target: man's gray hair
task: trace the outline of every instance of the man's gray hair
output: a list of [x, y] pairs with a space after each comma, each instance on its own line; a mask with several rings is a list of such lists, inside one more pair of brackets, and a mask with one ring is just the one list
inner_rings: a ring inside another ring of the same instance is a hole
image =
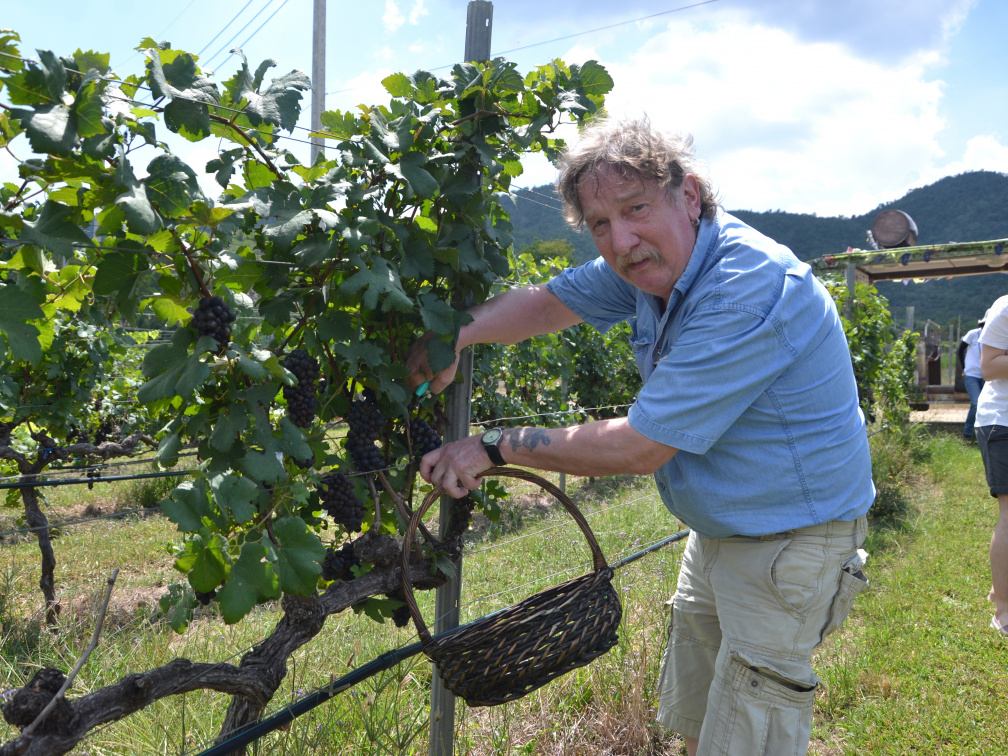
[[566, 151], [561, 159], [556, 189], [564, 204], [564, 214], [567, 222], [578, 228], [584, 221], [583, 207], [579, 193], [579, 185], [585, 179], [599, 181], [601, 169], [612, 168], [625, 177], [637, 177], [646, 181], [654, 181], [666, 188], [674, 201], [674, 191], [678, 189], [687, 173], [695, 175], [700, 188], [701, 217], [713, 219], [720, 204], [710, 180], [695, 157], [692, 137], [688, 135], [666, 135], [654, 128], [646, 117], [634, 120], [620, 120], [607, 116], [594, 119], [583, 131], [580, 140]]

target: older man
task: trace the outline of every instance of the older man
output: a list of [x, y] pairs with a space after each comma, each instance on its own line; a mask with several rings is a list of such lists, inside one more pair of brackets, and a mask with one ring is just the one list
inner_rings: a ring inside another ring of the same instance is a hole
[[[511, 343], [585, 322], [602, 331], [627, 320], [643, 386], [626, 417], [561, 428], [506, 427], [448, 444], [422, 458], [421, 475], [457, 497], [480, 484], [480, 474], [494, 463], [583, 475], [653, 474], [667, 509], [691, 528], [672, 605], [670, 636], [662, 667], [658, 721], [683, 735], [689, 754], [801, 754], [807, 750], [817, 678], [810, 665], [813, 648], [842, 623], [856, 595], [867, 583], [861, 571], [867, 512], [874, 498], [867, 438], [842, 325], [831, 298], [806, 266], [787, 249], [724, 212], [695, 160], [690, 137], [667, 137], [645, 121], [601, 120], [587, 129], [563, 160], [558, 186], [570, 222], [589, 230], [601, 256], [542, 285], [509, 291], [471, 309], [472, 322], [461, 328], [457, 348], [479, 343]], [[427, 379], [438, 392], [451, 382], [457, 366], [432, 375], [421, 339], [407, 358], [414, 386]]]

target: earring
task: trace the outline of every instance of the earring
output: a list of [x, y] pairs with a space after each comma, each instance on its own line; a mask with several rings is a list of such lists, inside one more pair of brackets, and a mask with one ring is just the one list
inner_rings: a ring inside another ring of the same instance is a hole
[[699, 230], [700, 222], [700, 220], [698, 216], [697, 218], [695, 218], [691, 219], [691, 224], [695, 232]]

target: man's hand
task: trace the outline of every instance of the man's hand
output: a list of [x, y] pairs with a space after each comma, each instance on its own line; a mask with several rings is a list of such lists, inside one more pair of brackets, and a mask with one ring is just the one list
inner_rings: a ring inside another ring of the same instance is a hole
[[423, 456], [420, 466], [420, 475], [428, 482], [442, 487], [448, 495], [458, 498], [464, 496], [481, 485], [480, 474], [493, 467], [484, 449], [479, 436], [472, 436], [445, 445]]
[[410, 372], [407, 382], [411, 391], [415, 391], [422, 383], [429, 382], [430, 393], [437, 394], [452, 383], [458, 368], [460, 356], [456, 351], [456, 359], [452, 364], [435, 374], [430, 367], [427, 343], [434, 337], [434, 333], [429, 332], [413, 343], [408, 351], [405, 363]]

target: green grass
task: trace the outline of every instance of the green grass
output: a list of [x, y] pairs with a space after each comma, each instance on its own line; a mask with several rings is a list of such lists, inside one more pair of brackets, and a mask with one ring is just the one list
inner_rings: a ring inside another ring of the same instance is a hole
[[[897, 519], [873, 523], [869, 536], [871, 589], [860, 596], [845, 627], [821, 646], [815, 664], [825, 684], [817, 699], [811, 754], [997, 754], [1003, 742], [1008, 643], [990, 630], [988, 543], [997, 507], [985, 489], [978, 450], [949, 435], [927, 440], [928, 456], [895, 442], [889, 454], [903, 457], [885, 473], [903, 484]], [[0, 546], [0, 664], [8, 689], [24, 683], [40, 666], [56, 665], [67, 672], [90, 640], [92, 605], [113, 568], [121, 569], [109, 626], [73, 688], [77, 695], [184, 655], [197, 661], [234, 661], [271, 630], [279, 616], [276, 606], [263, 606], [238, 626], [228, 628], [212, 616], [197, 619], [181, 637], [159, 621], [151, 598], [176, 577], [170, 552], [177, 535], [170, 523], [158, 516], [65, 527], [55, 541], [58, 590], [65, 607], [56, 630], [42, 630], [37, 548], [31, 539]], [[456, 754], [621, 754], [637, 756], [680, 753], [677, 739], [653, 723], [657, 674], [665, 638], [667, 599], [674, 587], [681, 548], [678, 544], [619, 569], [614, 582], [625, 606], [619, 645], [604, 657], [511, 704], [485, 710], [457, 706]], [[589, 552], [580, 531], [560, 506], [528, 491], [507, 503], [499, 524], [479, 523], [463, 564], [462, 620], [472, 619], [588, 569]], [[431, 665], [420, 655], [343, 693], [253, 746], [251, 754], [426, 754]], [[91, 734], [75, 754], [196, 754], [214, 740], [229, 698], [200, 692], [161, 701], [143, 712]], [[393, 648], [414, 642], [413, 628], [399, 630], [348, 611], [329, 620], [320, 636], [292, 656], [288, 674], [268, 713]], [[572, 479], [569, 492], [587, 517], [610, 562], [678, 530], [647, 480], [628, 479], [595, 483]], [[50, 519], [85, 503], [82, 490], [49, 506]], [[416, 595], [425, 619], [432, 625], [432, 594]], [[4, 724], [0, 739], [9, 740], [16, 732]], [[130, 508], [126, 500], [108, 505]]]

